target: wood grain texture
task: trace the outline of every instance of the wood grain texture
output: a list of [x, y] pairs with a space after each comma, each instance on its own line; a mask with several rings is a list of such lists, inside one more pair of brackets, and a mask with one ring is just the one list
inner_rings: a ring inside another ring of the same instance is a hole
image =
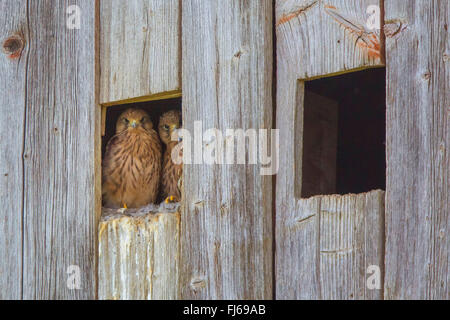
[[386, 267], [384, 295], [386, 299], [449, 299], [448, 279], [449, 275], [449, 189], [450, 95], [450, 48], [448, 26], [450, 22], [450, 3], [446, 1], [405, 1], [385, 0], [386, 20], [387, 107], [387, 169], [386, 224]]
[[[320, 204], [316, 198], [308, 199], [296, 199], [294, 189], [295, 181], [301, 181], [301, 169], [302, 150], [294, 146], [302, 145], [303, 127], [304, 82], [298, 79], [322, 77], [366, 68], [383, 66], [381, 50], [375, 58], [368, 47], [361, 46], [360, 39], [354, 36], [354, 28], [349, 30], [342, 17], [364, 26], [367, 18], [366, 11], [368, 5], [380, 3], [371, 1], [349, 1], [337, 0], [327, 3], [336, 9], [326, 8], [323, 1], [276, 0], [277, 67], [277, 127], [280, 131], [280, 148], [279, 171], [276, 180], [276, 252], [275, 263], [277, 299], [310, 299], [329, 298], [339, 296], [347, 299], [364, 298], [369, 299], [382, 297], [379, 293], [361, 292], [361, 273], [358, 269], [364, 267], [359, 261], [358, 266], [349, 277], [349, 285], [354, 289], [342, 288], [342, 292], [324, 292], [322, 286], [330, 282], [335, 275], [330, 273], [320, 274], [321, 261], [320, 248], [320, 222], [315, 211]], [[375, 208], [368, 214], [364, 209], [360, 215], [377, 214], [369, 220], [367, 225], [358, 227], [378, 235], [383, 231], [381, 220], [381, 208]], [[362, 256], [373, 257], [382, 245], [377, 241], [375, 253], [370, 247], [361, 251]], [[336, 229], [336, 236], [346, 239], [353, 236], [349, 230]], [[336, 267], [346, 269], [349, 261], [339, 260]], [[382, 260], [378, 256], [374, 264], [382, 265]], [[357, 258], [351, 257], [352, 263], [357, 263]], [[294, 227], [300, 222], [301, 227]], [[381, 38], [379, 45], [383, 46]]]
[[[260, 165], [185, 165], [183, 181], [184, 195], [182, 222], [182, 250], [180, 291], [182, 299], [271, 299], [272, 292], [272, 176], [260, 176]], [[194, 133], [194, 121], [203, 121], [203, 129], [216, 128], [223, 132], [227, 129], [272, 128], [272, 1], [267, 0], [233, 1], [218, 1], [182, 0], [183, 114], [183, 126]]]
[[[23, 281], [23, 299], [94, 299], [96, 295], [96, 240], [98, 218], [96, 214], [100, 202], [95, 163], [95, 156], [99, 149], [100, 108], [96, 106], [95, 59], [96, 45], [95, 0], [78, 1], [28, 1], [29, 46], [26, 86], [26, 99], [24, 162]], [[80, 30], [66, 28], [66, 7], [75, 4], [79, 6], [82, 13]], [[81, 285], [79, 290], [68, 288], [67, 281], [70, 275], [66, 272], [71, 265], [79, 265]]]
[[367, 288], [366, 281], [369, 276], [366, 272], [369, 266], [374, 265], [383, 270], [384, 224], [384, 191], [378, 190], [364, 194], [337, 196], [322, 196], [320, 202], [319, 233], [319, 247], [320, 259], [319, 263], [320, 275], [321, 299], [362, 299], [367, 300], [382, 299], [383, 293], [382, 288], [371, 290]]
[[[23, 192], [23, 163], [24, 133], [24, 124], [26, 105], [26, 83], [28, 43], [19, 58], [11, 59], [4, 49], [0, 54], [0, 148], [0, 203], [3, 209], [0, 221], [0, 300], [9, 299], [20, 299], [22, 295], [22, 238], [23, 234], [22, 229]], [[28, 39], [26, 1], [9, 0], [0, 2], [0, 39], [2, 46], [9, 37], [21, 33], [25, 41]]]
[[179, 0], [109, 0], [100, 2], [100, 23], [101, 27], [100, 44], [101, 73], [100, 84], [100, 102], [105, 103], [161, 93], [181, 89], [180, 32], [180, 15]]
[[278, 58], [289, 64], [290, 69], [298, 79], [321, 77], [328, 75], [347, 72], [358, 69], [383, 65], [382, 48], [383, 44], [378, 32], [367, 30], [366, 23], [368, 16], [366, 12], [369, 5], [381, 5], [381, 0], [332, 0], [328, 1], [312, 0], [276, 0], [276, 9], [277, 53]]
[[124, 216], [124, 215], [101, 221], [99, 227], [99, 299], [130, 300], [150, 300], [175, 299], [179, 298], [178, 291], [178, 277], [179, 261], [180, 213], [162, 213], [158, 214], [149, 214], [137, 217]]
[[381, 289], [370, 290], [366, 288], [367, 268], [373, 264], [383, 269], [384, 213], [384, 191], [376, 190], [368, 193], [343, 195], [316, 196], [311, 198], [299, 200], [294, 211], [287, 216], [284, 226], [288, 231], [290, 238], [280, 236], [277, 242], [277, 248], [280, 252], [277, 257], [277, 299], [382, 299], [383, 293]]

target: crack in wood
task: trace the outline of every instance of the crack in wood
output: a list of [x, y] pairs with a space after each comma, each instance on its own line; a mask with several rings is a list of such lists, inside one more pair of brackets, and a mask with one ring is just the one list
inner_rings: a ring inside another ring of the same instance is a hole
[[334, 250], [321, 250], [320, 252], [321, 254], [334, 255], [341, 255], [353, 252], [355, 248], [351, 247], [352, 248], [345, 248]]
[[196, 279], [192, 279], [190, 285], [191, 289], [196, 292], [206, 287], [206, 280], [202, 278], [194, 278]]
[[304, 223], [305, 222], [316, 216], [316, 214], [315, 214], [308, 216], [304, 218], [297, 219], [296, 222], [298, 224]]

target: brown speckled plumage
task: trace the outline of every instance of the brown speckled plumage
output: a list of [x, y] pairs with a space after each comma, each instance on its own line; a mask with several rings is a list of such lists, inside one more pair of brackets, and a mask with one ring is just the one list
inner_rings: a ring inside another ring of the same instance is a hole
[[179, 142], [177, 141], [171, 141], [171, 137], [172, 133], [181, 127], [181, 111], [172, 110], [163, 114], [160, 119], [158, 128], [160, 137], [162, 141], [166, 146], [163, 158], [163, 164], [161, 184], [161, 192], [164, 200], [171, 196], [174, 198], [170, 201], [177, 202], [181, 201], [180, 180], [182, 177], [182, 164], [175, 164], [171, 159], [172, 152]]
[[102, 189], [104, 205], [105, 207], [114, 208], [123, 207], [138, 208], [157, 201], [161, 174], [161, 159], [162, 155], [161, 144], [157, 132], [153, 129], [153, 125], [147, 113], [140, 109], [128, 109], [119, 117], [116, 127], [116, 135], [108, 142], [103, 162], [103, 185]]

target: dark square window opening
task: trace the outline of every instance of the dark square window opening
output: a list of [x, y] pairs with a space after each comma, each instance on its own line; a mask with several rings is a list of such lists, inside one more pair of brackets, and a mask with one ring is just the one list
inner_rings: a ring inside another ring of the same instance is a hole
[[386, 149], [385, 145], [386, 115], [385, 68], [376, 68], [330, 77], [305, 82], [303, 125], [301, 198], [306, 198], [317, 195], [362, 193], [377, 189], [385, 189], [386, 177]]
[[[142, 109], [148, 113], [152, 122], [154, 130], [158, 133], [158, 127], [160, 116], [171, 110], [177, 110], [181, 112], [182, 108], [182, 98], [180, 97], [175, 98], [133, 103], [129, 103], [104, 107], [103, 117], [104, 125], [102, 135], [102, 166], [107, 144], [116, 133], [116, 124], [119, 118], [124, 111], [130, 108]], [[161, 194], [155, 204], [156, 206], [164, 200]], [[161, 140], [162, 154], [165, 152], [165, 145]], [[104, 204], [102, 200], [102, 207]]]

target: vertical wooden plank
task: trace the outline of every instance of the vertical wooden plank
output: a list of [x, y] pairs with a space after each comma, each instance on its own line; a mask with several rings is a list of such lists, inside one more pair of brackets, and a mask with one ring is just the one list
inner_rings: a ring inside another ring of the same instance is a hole
[[[100, 2], [100, 101], [105, 107], [120, 103], [129, 103], [176, 96], [181, 96], [181, 9], [179, 0], [135, 0], [129, 1], [114, 0]], [[179, 297], [178, 285], [179, 219], [179, 214], [159, 214], [154, 218], [116, 218], [110, 221], [103, 221], [100, 226], [99, 245], [100, 254], [99, 267], [99, 299], [175, 299]], [[106, 117], [106, 107], [103, 113]]]
[[384, 191], [378, 190], [367, 193], [338, 196], [320, 196], [320, 228], [319, 233], [320, 267], [321, 299], [337, 299], [341, 300], [354, 299], [382, 299], [383, 295], [381, 288], [369, 290], [366, 285], [366, 280], [369, 275], [366, 273], [369, 266], [374, 265], [383, 270], [383, 237]]
[[130, 216], [121, 215], [103, 218], [99, 226], [99, 299], [146, 300], [178, 299], [179, 238], [180, 232], [180, 212], [165, 213]]
[[450, 139], [449, 122], [450, 50], [448, 26], [450, 22], [450, 3], [446, 1], [405, 1], [385, 0], [386, 28], [387, 104], [387, 179], [386, 212], [386, 269], [384, 294], [386, 299], [449, 299], [448, 281], [449, 241], [448, 233], [449, 229], [449, 145]]
[[[296, 241], [283, 237], [277, 237], [276, 242], [277, 250], [281, 250], [277, 256], [277, 268], [276, 283], [277, 287], [282, 287], [283, 291], [277, 292], [277, 299], [282, 299], [286, 297], [292, 296], [298, 299], [312, 299], [321, 297], [320, 274], [318, 263], [320, 256], [318, 244], [319, 236], [318, 229], [320, 214], [320, 206], [321, 196], [310, 198], [298, 203], [298, 207], [290, 213], [284, 226], [289, 227], [289, 232], [298, 235]], [[293, 271], [290, 277], [279, 277], [279, 272], [281, 268]]]
[[[219, 165], [200, 164], [196, 165], [185, 165], [183, 185], [185, 198], [183, 206], [182, 223], [181, 298], [188, 299], [270, 299], [272, 295], [272, 176], [260, 176], [260, 165]], [[194, 121], [202, 121], [203, 130], [217, 128], [225, 134], [225, 129], [270, 129], [272, 124], [272, 0], [231, 1], [214, 1], [182, 0], [183, 115], [185, 128], [194, 133]]]
[[[358, 229], [359, 232], [355, 232], [358, 243], [364, 243], [364, 250], [359, 250], [360, 268], [360, 276], [359, 281], [363, 282], [358, 285], [361, 291], [364, 290], [364, 293], [357, 292], [359, 298], [363, 297], [367, 300], [379, 300], [383, 299], [384, 279], [385, 267], [384, 263], [385, 243], [385, 192], [381, 192], [379, 189], [365, 194], [365, 205], [364, 227], [360, 226]], [[378, 266], [380, 270], [380, 290], [376, 289], [367, 288], [367, 280], [370, 275], [367, 273], [370, 266]]]
[[[28, 1], [29, 37], [30, 46], [28, 60], [27, 79], [24, 162], [24, 222], [23, 299], [94, 299], [96, 295], [96, 240], [99, 204], [98, 183], [96, 172], [95, 158], [100, 147], [98, 140], [100, 136], [100, 108], [96, 105], [95, 88], [96, 27], [95, 23], [96, 1], [92, 0], [68, 1]], [[66, 24], [66, 8], [76, 4], [80, 9], [80, 29], [67, 29]], [[68, 286], [71, 265], [79, 267], [80, 289], [73, 289]]]
[[100, 48], [101, 76], [100, 81], [100, 102], [104, 103], [163, 93], [181, 89], [180, 42], [180, 19], [181, 11], [179, 7], [179, 0], [109, 0], [100, 2], [101, 43]]
[[[302, 219], [311, 216], [304, 212], [308, 206], [308, 200], [296, 198], [296, 190], [302, 189], [298, 184], [302, 179], [300, 169], [303, 150], [299, 150], [303, 140], [303, 109], [304, 81], [298, 81], [344, 73], [366, 68], [383, 66], [382, 48], [383, 44], [376, 30], [367, 30], [365, 26], [368, 17], [366, 13], [368, 6], [374, 4], [381, 7], [381, 1], [359, 0], [332, 0], [328, 2], [318, 1], [296, 0], [287, 1], [276, 0], [277, 65], [277, 126], [280, 130], [280, 149], [279, 170], [276, 181], [276, 299], [318, 299], [328, 297], [319, 281], [325, 276], [320, 274], [320, 219], [311, 217], [307, 223], [309, 228], [292, 228], [292, 216]], [[382, 224], [377, 220], [370, 226], [359, 227], [364, 231], [377, 230], [377, 235], [383, 229]], [[310, 274], [306, 276], [297, 276], [298, 270], [309, 270]], [[343, 230], [336, 230], [336, 236], [349, 237]], [[363, 280], [353, 274], [352, 285]], [[373, 298], [371, 294], [364, 294], [363, 298]], [[363, 255], [371, 255], [372, 252], [364, 250]], [[381, 248], [367, 248], [378, 252]], [[283, 245], [290, 242], [295, 243], [290, 246]], [[379, 209], [376, 214], [383, 215]]]
[[[0, 159], [0, 202], [2, 206], [2, 216], [0, 220], [0, 300], [9, 299], [20, 299], [22, 295], [21, 291], [22, 271], [22, 240], [23, 176], [24, 123], [26, 103], [26, 79], [28, 44], [27, 7], [25, 1], [8, 0], [0, 2], [0, 39], [2, 47], [0, 54], [0, 122]], [[22, 38], [25, 49], [17, 54], [20, 50], [17, 46]]]

